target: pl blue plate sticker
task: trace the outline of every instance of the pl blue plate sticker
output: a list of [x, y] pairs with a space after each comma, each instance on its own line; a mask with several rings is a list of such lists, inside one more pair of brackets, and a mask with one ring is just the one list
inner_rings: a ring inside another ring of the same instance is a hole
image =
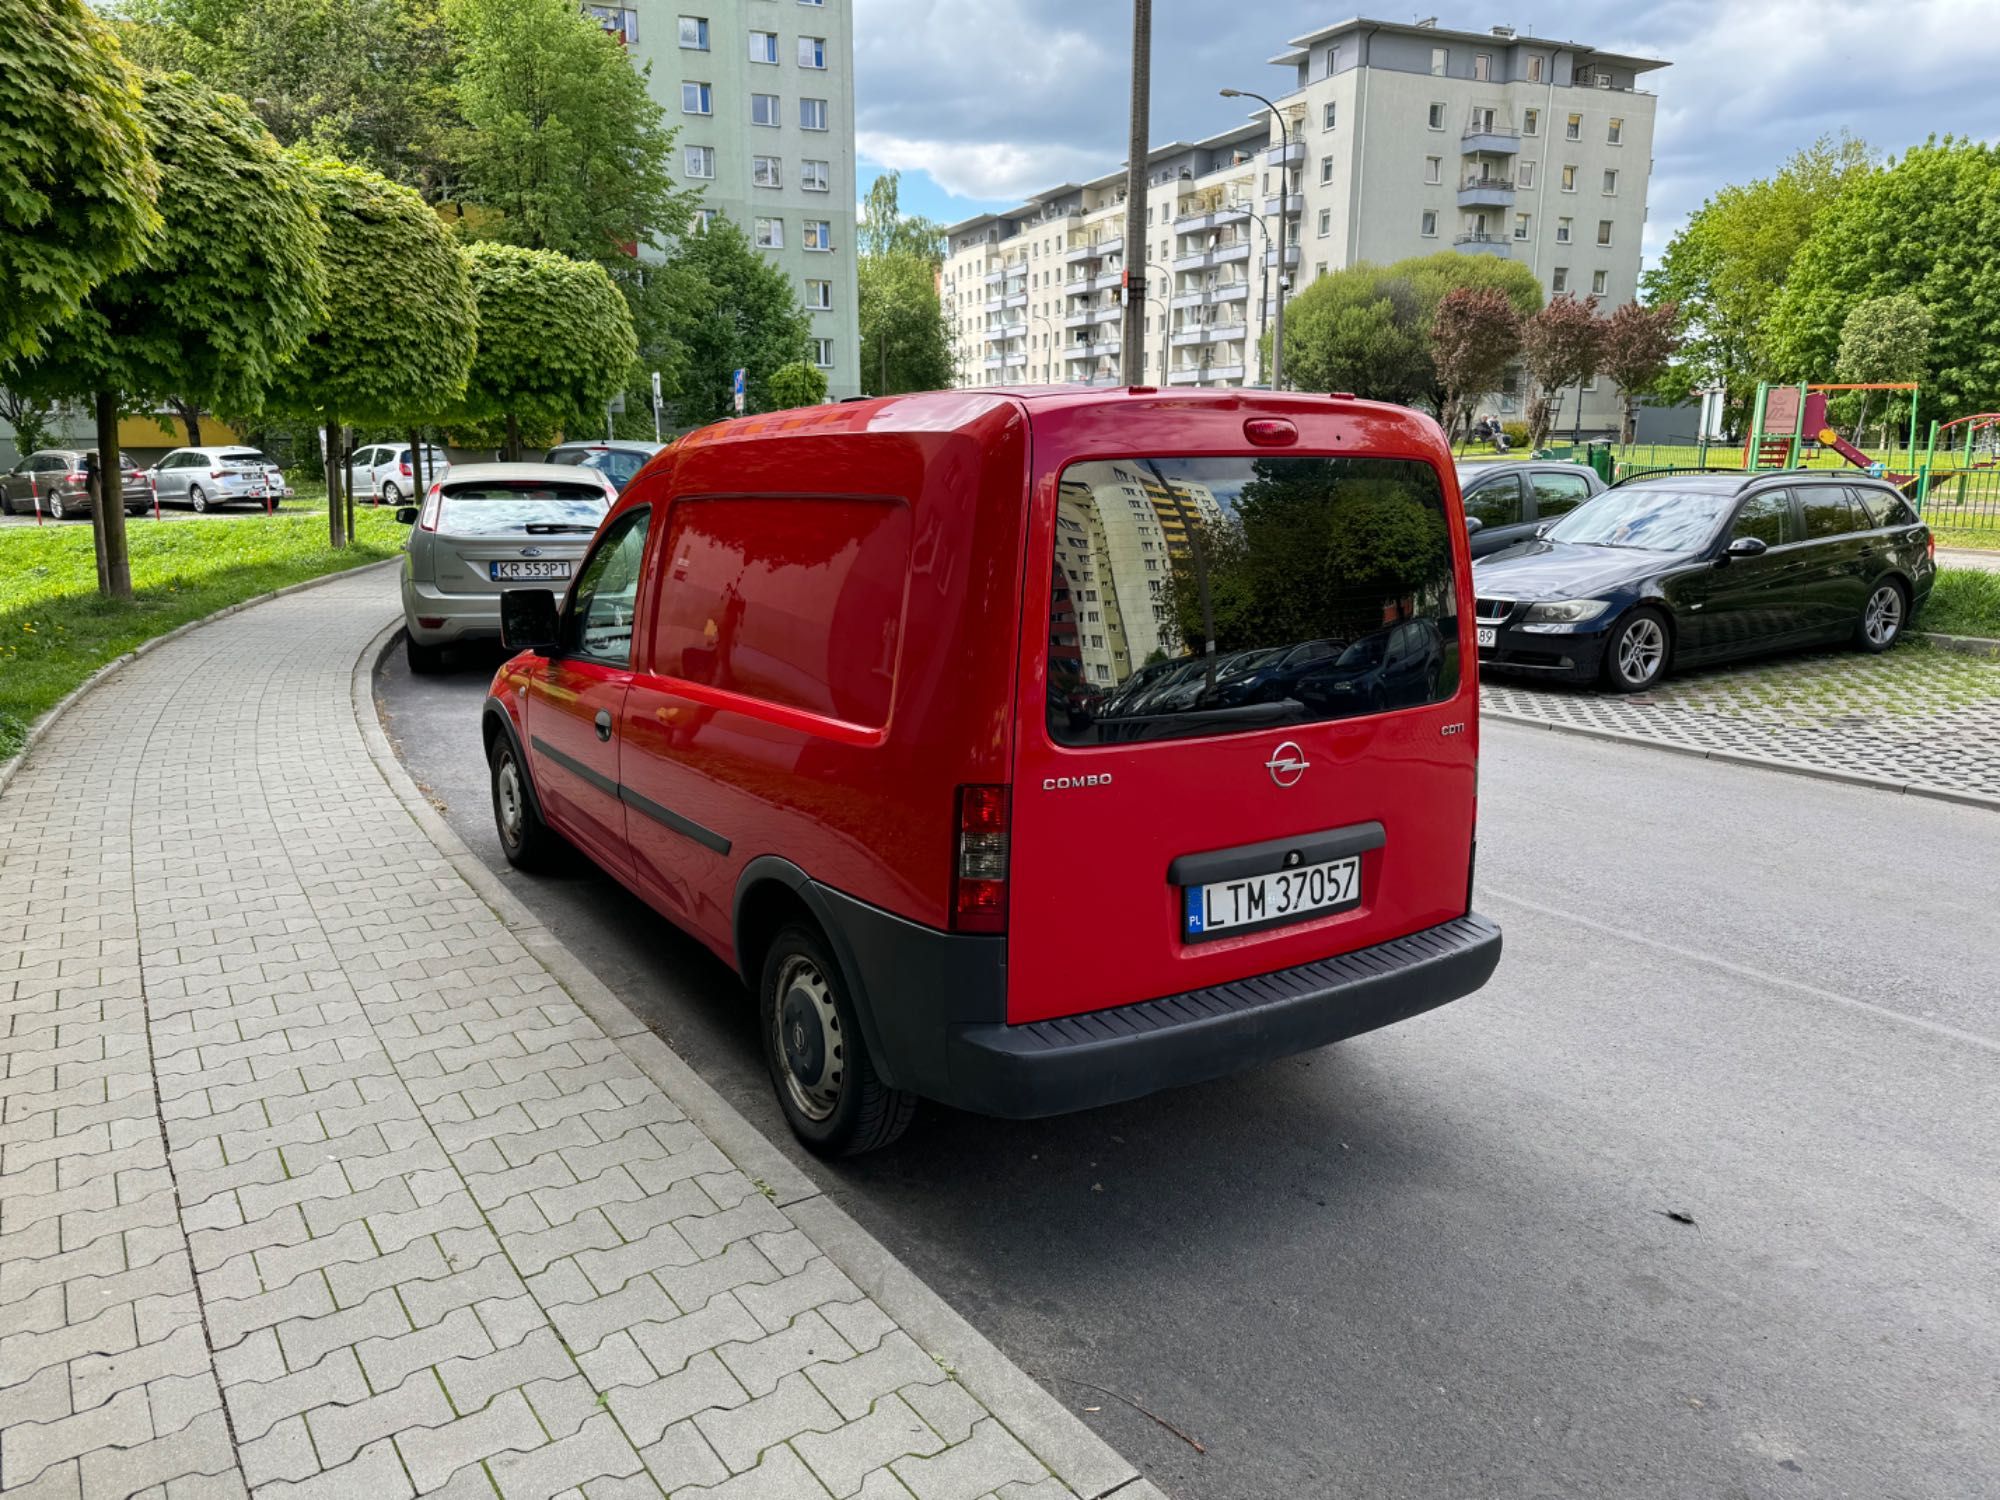
[[1200, 934], [1204, 929], [1202, 898], [1202, 890], [1199, 886], [1186, 888], [1186, 931], [1190, 934]]

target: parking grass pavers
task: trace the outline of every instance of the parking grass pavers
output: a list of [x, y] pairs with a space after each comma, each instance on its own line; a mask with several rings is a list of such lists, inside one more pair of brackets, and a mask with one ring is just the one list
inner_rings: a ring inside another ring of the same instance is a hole
[[291, 584], [391, 557], [401, 548], [406, 532], [386, 509], [358, 508], [355, 543], [342, 551], [329, 547], [324, 501], [303, 497], [273, 515], [234, 514], [156, 522], [145, 516], [127, 521], [135, 596], [129, 603], [106, 600], [97, 591], [91, 528], [77, 522], [0, 528], [0, 762], [18, 754], [31, 723], [102, 665], [163, 633], [222, 608]]

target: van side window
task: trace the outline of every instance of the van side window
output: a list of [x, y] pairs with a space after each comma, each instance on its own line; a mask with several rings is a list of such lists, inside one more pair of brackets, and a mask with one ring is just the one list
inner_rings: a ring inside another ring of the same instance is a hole
[[870, 728], [887, 724], [902, 630], [911, 545], [911, 512], [901, 501], [844, 497], [682, 499], [672, 508], [663, 547], [661, 598], [652, 632], [651, 670], [667, 676]]
[[630, 666], [637, 592], [650, 512], [640, 508], [621, 518], [591, 554], [577, 583], [564, 628], [566, 653], [579, 658], [617, 666]]
[[[1411, 460], [1297, 457], [1161, 458], [1073, 463], [1058, 481], [1046, 660], [1048, 730], [1058, 745], [1082, 746], [1264, 730], [1428, 704], [1452, 697], [1460, 682], [1452, 539], [1440, 476], [1429, 464]], [[1104, 627], [1081, 628], [1075, 600], [1099, 598]], [[1389, 647], [1400, 627], [1406, 630], [1391, 672]]]

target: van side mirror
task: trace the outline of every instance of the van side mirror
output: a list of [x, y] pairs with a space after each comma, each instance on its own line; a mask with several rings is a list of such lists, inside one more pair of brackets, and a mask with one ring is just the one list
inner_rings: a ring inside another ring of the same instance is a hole
[[418, 518], [419, 512], [417, 507], [411, 506], [401, 506], [395, 512], [395, 518], [398, 524], [409, 525], [414, 525]]
[[1759, 556], [1768, 550], [1767, 545], [1762, 539], [1752, 536], [1734, 537], [1729, 543], [1723, 555], [1728, 558], [1749, 558]]
[[501, 630], [503, 645], [510, 651], [547, 651], [556, 645], [560, 632], [560, 616], [555, 595], [547, 589], [514, 589], [503, 591], [500, 596]]

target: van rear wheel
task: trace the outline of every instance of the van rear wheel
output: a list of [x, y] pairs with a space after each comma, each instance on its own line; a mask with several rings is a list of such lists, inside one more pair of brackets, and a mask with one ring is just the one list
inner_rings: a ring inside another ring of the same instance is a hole
[[915, 1111], [915, 1095], [885, 1086], [873, 1068], [842, 978], [820, 934], [796, 923], [781, 930], [766, 954], [759, 991], [761, 1032], [779, 1103], [797, 1137], [816, 1154], [832, 1157], [858, 1154], [888, 1146], [904, 1133]]

